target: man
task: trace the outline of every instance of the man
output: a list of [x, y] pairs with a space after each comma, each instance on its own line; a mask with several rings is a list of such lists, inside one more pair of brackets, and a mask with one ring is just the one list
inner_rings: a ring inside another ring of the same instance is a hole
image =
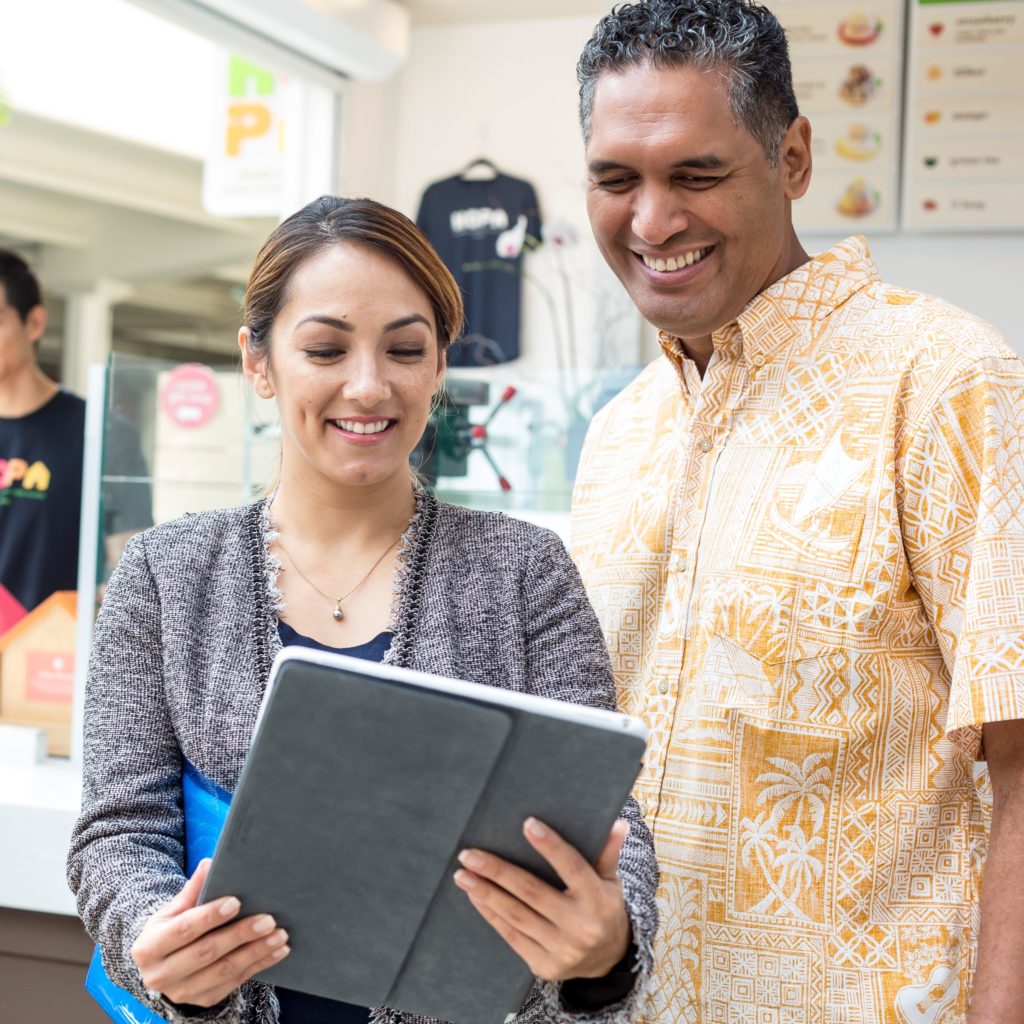
[[[3, 620], [8, 626], [17, 615], [31, 610], [56, 591], [77, 589], [79, 534], [85, 416], [85, 401], [58, 387], [39, 367], [36, 347], [46, 330], [47, 317], [38, 280], [23, 258], [13, 251], [0, 249], [0, 585], [6, 611]], [[128, 536], [151, 523], [149, 488], [146, 483], [122, 483], [105, 489], [108, 558], [115, 560]], [[125, 421], [112, 417], [106, 440], [105, 460], [108, 471], [127, 476], [147, 474], [137, 435]]]
[[596, 417], [588, 438], [574, 495], [573, 546], [615, 662], [622, 710], [644, 717], [653, 730], [637, 793], [656, 841], [663, 878], [650, 1019], [660, 1022], [949, 1022], [1024, 1020], [1024, 842], [1024, 727], [1024, 367], [992, 327], [946, 303], [881, 283], [862, 239], [852, 238], [810, 259], [791, 225], [791, 204], [805, 194], [811, 173], [810, 126], [797, 112], [784, 33], [768, 10], [743, 0], [652, 0], [619, 7], [599, 24], [579, 64], [590, 217], [599, 248], [645, 317], [658, 327], [664, 355]]

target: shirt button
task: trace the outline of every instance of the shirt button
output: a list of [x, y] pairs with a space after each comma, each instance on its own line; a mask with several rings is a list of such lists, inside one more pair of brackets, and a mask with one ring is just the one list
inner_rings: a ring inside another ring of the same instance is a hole
[[638, 800], [638, 804], [639, 810], [641, 817], [646, 818], [648, 813], [648, 806], [645, 800]]
[[670, 682], [666, 679], [661, 679], [658, 684], [658, 689], [661, 694], [665, 695], [669, 693], [671, 687]]
[[709, 453], [713, 447], [713, 443], [712, 439], [708, 437], [703, 437], [698, 443], [699, 450], [703, 453]]
[[762, 367], [765, 363], [765, 358], [763, 354], [759, 353], [753, 356], [752, 361], [753, 365], [757, 367]]
[[685, 573], [688, 569], [688, 561], [686, 557], [681, 555], [673, 557], [670, 568], [676, 572]]

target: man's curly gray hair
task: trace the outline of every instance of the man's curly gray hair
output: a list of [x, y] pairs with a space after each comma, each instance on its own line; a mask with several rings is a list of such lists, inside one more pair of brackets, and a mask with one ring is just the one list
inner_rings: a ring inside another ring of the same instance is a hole
[[585, 141], [589, 144], [594, 93], [600, 75], [646, 65], [661, 69], [682, 66], [721, 71], [727, 76], [733, 119], [759, 142], [773, 167], [778, 163], [780, 141], [799, 111], [794, 93], [787, 41], [781, 25], [767, 8], [751, 0], [644, 0], [618, 5], [598, 23], [579, 60], [576, 74], [580, 83], [580, 118]]

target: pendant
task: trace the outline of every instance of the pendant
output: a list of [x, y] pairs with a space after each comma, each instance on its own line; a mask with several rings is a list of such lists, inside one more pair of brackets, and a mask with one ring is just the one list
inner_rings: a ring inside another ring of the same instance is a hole
[[341, 607], [341, 602], [339, 598], [332, 612], [333, 619], [340, 622], [345, 617]]

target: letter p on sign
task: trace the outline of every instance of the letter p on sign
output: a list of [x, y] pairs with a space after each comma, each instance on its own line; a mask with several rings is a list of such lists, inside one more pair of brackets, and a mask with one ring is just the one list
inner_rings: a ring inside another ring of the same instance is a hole
[[228, 156], [238, 156], [243, 141], [259, 138], [267, 133], [271, 125], [271, 113], [266, 104], [255, 102], [231, 103], [228, 107], [228, 119], [226, 135], [226, 151]]

